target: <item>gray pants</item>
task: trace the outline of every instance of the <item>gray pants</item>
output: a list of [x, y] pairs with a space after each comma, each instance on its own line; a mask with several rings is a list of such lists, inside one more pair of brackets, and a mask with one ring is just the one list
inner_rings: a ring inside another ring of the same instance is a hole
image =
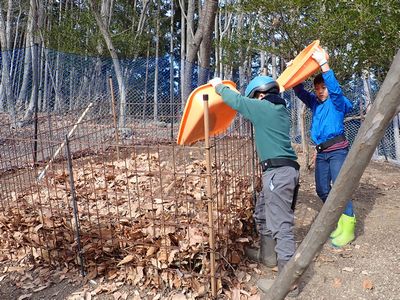
[[285, 166], [265, 171], [262, 176], [263, 187], [256, 204], [254, 216], [260, 235], [266, 235], [270, 236], [276, 240], [275, 252], [277, 253], [278, 260], [289, 260], [293, 255], [296, 248], [293, 229], [294, 227], [294, 212], [291, 207], [293, 199], [294, 192], [299, 180], [299, 171], [290, 166]]

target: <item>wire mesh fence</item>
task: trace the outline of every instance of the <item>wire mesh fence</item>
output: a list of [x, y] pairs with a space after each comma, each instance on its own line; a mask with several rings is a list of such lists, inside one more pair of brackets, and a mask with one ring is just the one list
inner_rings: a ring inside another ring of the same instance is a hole
[[[97, 117], [112, 113], [112, 95], [115, 101], [115, 112], [118, 128], [125, 135], [130, 135], [129, 123], [140, 122], [144, 128], [149, 124], [162, 125], [165, 129], [160, 132], [148, 131], [149, 139], [154, 135], [162, 134], [159, 138], [174, 140], [185, 103], [182, 98], [181, 67], [186, 66], [185, 62], [168, 57], [156, 58], [120, 59], [121, 77], [116, 73], [114, 61], [106, 57], [92, 57], [69, 54], [35, 46], [34, 47], [2, 52], [1, 63], [9, 65], [9, 78], [2, 78], [0, 97], [0, 106], [6, 117], [14, 121], [15, 126], [27, 128], [36, 117], [35, 113], [41, 117], [45, 114], [73, 114], [76, 110], [81, 109], [91, 103], [95, 103]], [[353, 111], [346, 119], [346, 131], [348, 139], [352, 143], [364, 118], [379, 88], [379, 84], [372, 77], [354, 78], [342, 86], [345, 94], [353, 103]], [[377, 149], [375, 157], [383, 157], [388, 160], [399, 161], [399, 118], [396, 116]], [[301, 143], [301, 121], [303, 117], [307, 129], [312, 119], [309, 112], [302, 112], [302, 105], [295, 97], [292, 91], [286, 91], [283, 95], [288, 102], [292, 117], [292, 138], [295, 143]], [[193, 89], [197, 84], [199, 77], [204, 77], [205, 71], [192, 65], [193, 72], [188, 89]], [[239, 83], [244, 81], [235, 78], [234, 74], [228, 78], [238, 83], [238, 90], [242, 89]], [[306, 88], [312, 89], [311, 82], [306, 82]], [[8, 94], [6, 87], [12, 87]]]
[[[175, 289], [187, 289], [199, 294], [211, 293], [209, 283], [215, 276], [218, 289], [235, 280], [231, 266], [240, 263], [244, 236], [254, 236], [251, 209], [255, 198], [256, 178], [259, 174], [249, 124], [238, 115], [226, 134], [213, 139], [210, 151], [211, 174], [207, 174], [206, 149], [201, 142], [192, 147], [177, 146], [175, 142], [183, 109], [180, 84], [179, 61], [174, 62], [172, 81], [170, 59], [151, 59], [121, 60], [123, 78], [118, 79], [111, 58], [77, 56], [37, 47], [2, 53], [1, 63], [9, 60], [11, 92], [5, 93], [5, 84], [1, 85], [0, 156], [0, 228], [2, 255], [7, 260], [30, 258], [34, 263], [65, 264], [78, 267], [89, 279], [103, 274], [111, 278], [118, 278], [142, 287], [143, 293], [162, 289], [166, 295]], [[375, 93], [379, 87], [374, 81], [354, 81], [343, 86], [345, 94], [354, 104], [354, 112], [346, 118], [346, 135], [352, 144]], [[294, 95], [293, 90], [283, 93], [292, 120], [291, 133], [293, 143], [302, 144], [302, 129], [308, 132], [312, 116]], [[395, 117], [376, 151], [376, 156], [399, 162], [399, 119]], [[211, 252], [216, 254], [215, 275], [211, 274]], [[210, 246], [211, 231], [215, 234], [215, 250]], [[157, 82], [155, 75], [156, 61], [161, 74]], [[207, 190], [207, 176], [211, 177], [211, 194]]]
[[[208, 172], [204, 146], [201, 142], [195, 147], [182, 147], [170, 142], [155, 141], [140, 133], [141, 127], [129, 127], [135, 134], [116, 143], [113, 133], [113, 114], [99, 118], [96, 113], [98, 107], [92, 106], [72, 134], [68, 134], [86, 110], [75, 111], [69, 126], [52, 126], [51, 141], [47, 119], [38, 123], [37, 141], [30, 138], [20, 138], [19, 129], [9, 134], [2, 145], [1, 188], [1, 223], [0, 227], [2, 251], [8, 260], [30, 259], [33, 263], [77, 267], [88, 280], [104, 275], [141, 287], [144, 296], [155, 291], [165, 296], [178, 289], [206, 295], [211, 293], [209, 285], [213, 277], [218, 290], [234, 277], [229, 265], [239, 263], [238, 257], [242, 250], [234, 241], [252, 230], [249, 209], [253, 200], [251, 176], [254, 172], [254, 152], [250, 137], [233, 130], [222, 139], [213, 139], [210, 150], [210, 175]], [[33, 146], [37, 142], [37, 162], [34, 163]], [[215, 262], [210, 259], [211, 252], [217, 255]], [[53, 123], [58, 123], [56, 118], [52, 116]], [[10, 128], [10, 124], [2, 124], [6, 128]], [[206, 190], [209, 181], [211, 190]]]

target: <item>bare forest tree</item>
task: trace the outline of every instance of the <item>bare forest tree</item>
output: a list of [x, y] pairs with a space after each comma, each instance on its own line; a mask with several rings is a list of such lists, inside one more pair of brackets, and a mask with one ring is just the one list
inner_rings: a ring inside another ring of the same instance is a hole
[[159, 50], [160, 44], [159, 46], [160, 38], [160, 1], [158, 0], [156, 2], [156, 25], [155, 46], [155, 64], [154, 81], [154, 85], [153, 106], [153, 120], [156, 121], [158, 117], [158, 92], [159, 70]]
[[[11, 85], [10, 70], [11, 56], [11, 52], [8, 46], [11, 45], [10, 41], [11, 37], [8, 35], [11, 31], [10, 26], [11, 26], [9, 17], [6, 24], [3, 15], [3, 9], [1, 1], [0, 4], [0, 41], [2, 53], [2, 64], [0, 94], [0, 112], [5, 110], [9, 112], [13, 123], [15, 124], [16, 120], [15, 103], [15, 98], [12, 91]], [[7, 15], [11, 14], [13, 0], [8, 0], [8, 11]]]
[[[39, 95], [39, 53], [38, 46], [40, 41], [39, 32], [43, 27], [44, 5], [43, 1], [30, 0], [30, 9], [28, 17], [27, 33], [26, 46], [27, 44], [26, 52], [30, 52], [32, 73], [32, 82], [31, 93], [29, 103], [24, 116], [23, 123], [31, 119], [35, 109], [38, 107]], [[24, 69], [24, 79], [26, 79], [26, 75], [30, 69], [27, 64]], [[23, 94], [22, 99], [26, 98]], [[22, 93], [26, 93], [25, 89]], [[29, 61], [29, 57], [27, 60]]]
[[[182, 87], [182, 101], [185, 101], [188, 97], [190, 93], [194, 64], [199, 53], [200, 46], [202, 50], [199, 60], [200, 71], [199, 69], [199, 79], [198, 84], [204, 84], [207, 78], [204, 72], [209, 69], [210, 65], [211, 45], [212, 35], [214, 27], [215, 18], [218, 7], [218, 1], [212, 0], [206, 0], [203, 8], [198, 7], [199, 18], [198, 23], [199, 24], [195, 33], [194, 32], [195, 0], [189, 0], [186, 14], [184, 13], [185, 20], [182, 20], [182, 25], [186, 20], [186, 26], [185, 47], [186, 51], [183, 65], [184, 71], [181, 85]], [[183, 5], [181, 0], [180, 3], [181, 11], [185, 12], [185, 8]]]
[[119, 126], [123, 129], [126, 125], [126, 88], [123, 73], [117, 53], [113, 45], [112, 39], [108, 28], [109, 20], [111, 19], [112, 5], [112, 0], [102, 0], [101, 5], [101, 10], [102, 16], [98, 11], [97, 7], [94, 5], [93, 0], [88, 0], [93, 14], [96, 20], [96, 22], [101, 32], [109, 51], [112, 58], [115, 72], [118, 84], [120, 98], [119, 115]]

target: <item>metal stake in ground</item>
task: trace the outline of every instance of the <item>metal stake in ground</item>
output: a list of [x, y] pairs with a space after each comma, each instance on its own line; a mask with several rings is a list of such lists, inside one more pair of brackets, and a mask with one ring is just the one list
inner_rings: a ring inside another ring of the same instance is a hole
[[204, 125], [205, 141], [206, 163], [207, 172], [206, 176], [207, 180], [207, 199], [208, 203], [209, 231], [210, 257], [211, 288], [213, 297], [217, 296], [216, 282], [215, 275], [215, 247], [214, 232], [213, 209], [212, 193], [211, 182], [211, 158], [209, 140], [209, 119], [208, 98], [209, 98], [208, 94], [203, 94], [204, 114]]
[[85, 277], [84, 262], [80, 238], [80, 227], [78, 215], [78, 211], [76, 195], [75, 187], [74, 182], [72, 162], [71, 154], [69, 144], [68, 136], [65, 137], [66, 153], [68, 164], [68, 169], [70, 181], [70, 190], [72, 201], [73, 211], [75, 223], [75, 233], [76, 237], [78, 257], [77, 258], [79, 262], [81, 270], [81, 275]]
[[109, 79], [110, 88], [111, 98], [111, 103], [113, 116], [114, 128], [115, 134], [115, 138], [117, 154], [117, 158], [118, 160], [120, 159], [119, 144], [119, 139], [118, 130], [116, 113], [115, 104], [114, 90], [113, 87], [112, 77], [110, 74]]

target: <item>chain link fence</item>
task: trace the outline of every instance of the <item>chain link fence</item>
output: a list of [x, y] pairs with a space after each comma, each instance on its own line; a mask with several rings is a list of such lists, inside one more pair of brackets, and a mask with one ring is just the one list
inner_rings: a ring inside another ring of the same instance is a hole
[[[210, 279], [210, 228], [212, 224], [207, 223], [206, 203], [211, 203], [214, 213], [217, 259], [217, 287], [227, 285], [223, 278], [234, 278], [229, 265], [240, 264], [241, 236], [252, 231], [250, 208], [255, 197], [255, 176], [259, 171], [255, 164], [254, 149], [251, 138], [251, 126], [238, 115], [225, 135], [214, 138], [211, 149], [212, 196], [206, 192], [206, 166], [204, 162], [204, 148], [201, 142], [194, 147], [179, 147], [175, 143], [184, 101], [181, 96], [180, 61], [168, 58], [122, 59], [120, 63], [122, 78], [115, 73], [115, 62], [106, 57], [88, 57], [62, 53], [49, 49], [35, 47], [2, 53], [0, 64], [8, 64], [8, 74], [3, 72], [0, 89], [0, 183], [2, 223], [8, 230], [0, 229], [8, 257], [20, 258], [28, 253], [35, 259], [55, 264], [66, 262], [80, 266], [87, 276], [92, 277], [122, 269], [127, 279], [144, 285], [143, 271], [161, 276], [163, 282], [147, 282], [149, 288], [162, 288], [166, 291], [205, 285]], [[354, 103], [354, 111], [346, 117], [346, 135], [352, 144], [379, 86], [375, 81], [365, 79], [352, 81], [343, 85], [344, 94]], [[310, 145], [309, 130], [311, 115], [291, 91], [283, 93], [292, 120], [291, 133], [293, 143]], [[395, 118], [376, 150], [375, 157], [399, 162], [399, 119]], [[195, 77], [203, 72], [194, 71], [192, 88], [198, 84]], [[130, 263], [143, 260], [145, 265]], [[311, 83], [306, 81], [306, 88], [312, 89]]]
[[[2, 78], [0, 89], [0, 109], [5, 113], [4, 117], [15, 121], [16, 127], [33, 126], [34, 114], [44, 115], [73, 116], [75, 111], [84, 108], [90, 103], [96, 104], [96, 113], [99, 118], [113, 113], [112, 99], [114, 101], [116, 125], [123, 136], [133, 135], [130, 125], [140, 126], [144, 129], [148, 124], [159, 125], [164, 130], [141, 132], [149, 139], [175, 140], [184, 104], [181, 97], [181, 61], [170, 57], [156, 58], [123, 59], [119, 60], [122, 76], [118, 81], [115, 71], [115, 62], [107, 57], [93, 57], [70, 54], [39, 47], [32, 47], [2, 53], [0, 62], [4, 70], [4, 64], [8, 63], [9, 74], [8, 85], [6, 78]], [[379, 83], [369, 78], [359, 78], [342, 85], [344, 93], [353, 103], [354, 108], [352, 113], [346, 117], [346, 134], [351, 144], [379, 88]], [[388, 128], [384, 137], [377, 148], [375, 157], [400, 162], [399, 120], [397, 116]], [[294, 143], [301, 143], [301, 127], [302, 113], [305, 114], [305, 125], [308, 132], [311, 117], [309, 112], [304, 112], [302, 105], [296, 98], [291, 90], [282, 94], [287, 101], [292, 118], [292, 138]], [[191, 82], [191, 88], [196, 87], [198, 76], [204, 76], [205, 72], [193, 67], [194, 71]], [[305, 88], [312, 89], [311, 82], [307, 80]], [[238, 83], [240, 91], [239, 80], [232, 79]]]

